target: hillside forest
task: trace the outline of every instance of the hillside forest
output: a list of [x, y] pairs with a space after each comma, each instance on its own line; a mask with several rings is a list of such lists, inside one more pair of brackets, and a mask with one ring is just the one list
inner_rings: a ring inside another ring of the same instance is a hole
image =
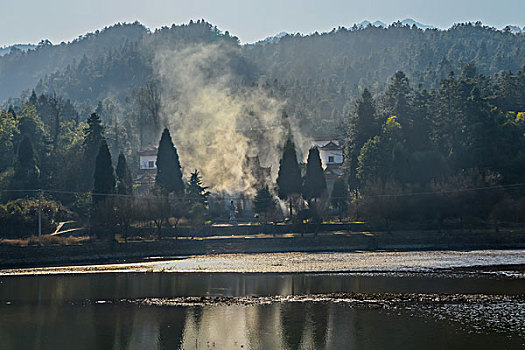
[[[448, 30], [424, 29], [394, 23], [387, 28], [338, 28], [328, 33], [305, 35], [289, 34], [276, 41], [242, 45], [236, 37], [202, 20], [187, 24], [150, 31], [139, 23], [118, 24], [58, 45], [43, 40], [33, 51], [13, 50], [0, 58], [0, 99], [4, 102], [0, 114], [0, 218], [3, 236], [24, 235], [34, 229], [37, 200], [43, 194], [46, 228], [69, 219], [90, 221], [94, 227], [103, 222], [122, 229], [146, 223], [160, 228], [185, 222], [197, 226], [227, 217], [228, 211], [213, 213], [210, 205], [214, 198], [250, 196], [261, 221], [281, 220], [291, 214], [291, 221], [364, 220], [369, 226], [387, 230], [398, 228], [469, 229], [519, 225], [525, 221], [525, 35], [487, 27], [479, 23], [456, 24]], [[329, 190], [321, 173], [318, 153], [306, 146], [311, 139], [322, 135], [344, 139], [345, 157], [342, 175]], [[270, 183], [249, 182], [249, 186], [228, 187], [226, 173], [213, 173], [222, 163], [242, 174], [244, 157], [232, 161], [226, 156], [246, 154], [258, 149], [262, 164], [273, 169]], [[153, 190], [144, 192], [133, 182], [138, 170], [138, 150], [158, 145], [158, 169]]]

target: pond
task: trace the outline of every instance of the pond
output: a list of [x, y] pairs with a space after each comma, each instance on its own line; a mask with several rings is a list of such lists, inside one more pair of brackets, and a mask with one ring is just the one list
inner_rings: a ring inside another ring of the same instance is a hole
[[422, 349], [520, 349], [525, 347], [525, 284], [523, 279], [494, 274], [464, 273], [333, 273], [102, 273], [103, 274], [11, 276], [0, 277], [0, 348], [5, 349]]

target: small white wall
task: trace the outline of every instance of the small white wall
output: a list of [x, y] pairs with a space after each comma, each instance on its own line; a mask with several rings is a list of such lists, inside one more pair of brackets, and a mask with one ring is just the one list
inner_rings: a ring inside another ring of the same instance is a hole
[[[156, 161], [157, 157], [155, 155], [149, 156], [142, 156], [142, 154], [139, 158], [139, 161], [140, 169], [156, 169]], [[150, 167], [149, 164], [150, 161], [153, 161], [153, 167]]]
[[[343, 150], [320, 150], [320, 156], [322, 163], [323, 167], [325, 167], [329, 164], [342, 164], [343, 162]], [[329, 157], [333, 157], [334, 158], [333, 162], [329, 162]]]

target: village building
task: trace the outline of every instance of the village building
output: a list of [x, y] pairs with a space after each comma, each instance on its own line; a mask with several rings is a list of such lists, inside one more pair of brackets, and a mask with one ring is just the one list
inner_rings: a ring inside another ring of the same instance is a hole
[[[157, 147], [152, 146], [138, 152], [139, 164], [134, 181], [135, 187], [138, 194], [148, 192], [154, 185], [157, 172], [157, 165], [156, 163], [158, 150]], [[253, 217], [253, 210], [252, 206], [253, 196], [244, 193], [240, 193], [233, 195], [229, 195], [225, 193], [215, 193], [209, 199], [209, 208], [211, 212], [218, 216], [222, 213], [227, 213], [230, 207], [231, 201], [233, 201], [239, 217]], [[255, 191], [259, 188], [266, 186], [271, 186], [271, 167], [262, 167], [259, 158], [256, 154], [255, 156], [246, 156], [243, 164], [243, 168], [245, 175], [242, 180]]]
[[312, 142], [312, 146], [317, 147], [318, 149], [324, 171], [327, 184], [327, 188], [330, 194], [331, 192], [335, 181], [344, 175], [343, 162], [344, 164], [344, 141], [338, 137], [327, 137], [323, 138], [315, 138]]
[[154, 186], [157, 171], [157, 167], [156, 162], [158, 152], [157, 147], [152, 146], [138, 152], [139, 160], [139, 169], [137, 170], [134, 182], [137, 187], [138, 192], [142, 193], [146, 192]]

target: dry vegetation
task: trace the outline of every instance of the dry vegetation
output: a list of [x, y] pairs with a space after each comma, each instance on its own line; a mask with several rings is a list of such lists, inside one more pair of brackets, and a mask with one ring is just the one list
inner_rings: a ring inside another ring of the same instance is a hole
[[[68, 236], [68, 237], [48, 235], [42, 235], [42, 245], [70, 245], [86, 243], [92, 239], [88, 236], [79, 236], [81, 237], [73, 236]], [[0, 239], [0, 245], [7, 245], [24, 247], [25, 246], [38, 245], [38, 236], [33, 236], [23, 239]]]

